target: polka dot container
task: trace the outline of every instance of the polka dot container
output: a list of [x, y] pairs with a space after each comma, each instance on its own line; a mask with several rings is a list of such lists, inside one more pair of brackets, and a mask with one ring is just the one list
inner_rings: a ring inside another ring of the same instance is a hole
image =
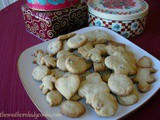
[[144, 0], [88, 0], [89, 21], [89, 25], [92, 26], [99, 26], [108, 28], [118, 33], [127, 38], [132, 37], [133, 37], [140, 34], [144, 31], [146, 23], [146, 21], [148, 13], [149, 6], [148, 5]]

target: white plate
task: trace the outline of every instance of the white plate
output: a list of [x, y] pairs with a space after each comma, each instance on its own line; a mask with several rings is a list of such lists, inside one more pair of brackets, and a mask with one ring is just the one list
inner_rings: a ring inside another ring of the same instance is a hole
[[[46, 96], [42, 94], [40, 89], [39, 88], [40, 82], [38, 82], [32, 78], [32, 71], [36, 66], [36, 65], [32, 63], [32, 62], [34, 58], [35, 57], [31, 56], [37, 49], [41, 49], [45, 51], [48, 44], [54, 40], [56, 39], [53, 39], [53, 40], [39, 44], [30, 48], [29, 48], [22, 53], [19, 58], [18, 63], [18, 69], [20, 78], [23, 85], [27, 93], [33, 102], [35, 104], [42, 114], [48, 114], [48, 116], [45, 116], [49, 119], [56, 120], [63, 119], [67, 120], [72, 119], [61, 114], [60, 111], [60, 106], [52, 107], [50, 107], [46, 101], [45, 97]], [[130, 50], [134, 52], [137, 58], [137, 59], [145, 55], [152, 59], [153, 63], [153, 67], [157, 70], [157, 74], [156, 72], [155, 77], [157, 81], [152, 84], [152, 89], [148, 92], [144, 94], [140, 94], [140, 100], [135, 104], [134, 105], [125, 107], [120, 105], [119, 106], [117, 113], [114, 116], [105, 118], [101, 117], [98, 117], [94, 111], [90, 106], [90, 105], [85, 104], [85, 99], [81, 100], [84, 105], [85, 105], [86, 109], [86, 113], [82, 116], [76, 119], [79, 120], [83, 119], [86, 120], [95, 120], [100, 119], [98, 120], [106, 119], [104, 120], [111, 119], [117, 119], [121, 118], [125, 116], [131, 112], [135, 110], [149, 100], [158, 90], [160, 86], [160, 61], [139, 47], [123, 37], [116, 33], [108, 29], [99, 27], [88, 27], [77, 31], [74, 31], [78, 34], [84, 33], [92, 30], [99, 29], [103, 30], [107, 32], [112, 36], [115, 41], [126, 44]]]

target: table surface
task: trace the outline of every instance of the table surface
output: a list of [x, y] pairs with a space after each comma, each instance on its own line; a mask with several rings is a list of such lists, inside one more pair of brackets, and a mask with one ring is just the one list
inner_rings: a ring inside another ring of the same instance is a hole
[[[25, 31], [25, 27], [23, 19], [21, 10], [21, 6], [24, 2], [23, 0], [19, 0], [19, 1], [0, 11], [0, 67], [0, 94], [0, 116], [2, 112], [3, 113], [29, 113], [34, 114], [34, 113], [38, 114], [40, 113], [28, 96], [23, 87], [20, 81], [17, 71], [17, 61], [20, 54], [26, 49], [37, 44], [41, 43], [42, 41]], [[150, 11], [148, 17], [146, 30], [143, 34], [133, 38], [128, 39], [136, 44], [160, 60], [160, 6], [160, 0], [147, 0], [150, 7]], [[131, 120], [137, 119], [135, 120], [141, 120], [142, 118], [146, 120], [148, 119], [153, 120], [160, 120], [160, 96], [159, 92], [151, 98], [146, 104], [137, 111], [125, 118]], [[24, 118], [22, 119], [28, 120], [34, 118]], [[42, 117], [38, 119], [44, 120], [46, 118]], [[22, 118], [13, 118], [17, 120], [21, 120]], [[4, 119], [10, 119], [9, 117]]]

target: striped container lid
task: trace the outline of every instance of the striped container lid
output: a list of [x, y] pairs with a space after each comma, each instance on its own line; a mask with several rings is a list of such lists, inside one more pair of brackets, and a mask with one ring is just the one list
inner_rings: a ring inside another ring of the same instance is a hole
[[88, 8], [90, 13], [96, 15], [98, 17], [106, 19], [115, 20], [132, 20], [141, 18], [147, 15], [148, 13], [149, 6], [148, 5], [144, 0], [88, 0]]

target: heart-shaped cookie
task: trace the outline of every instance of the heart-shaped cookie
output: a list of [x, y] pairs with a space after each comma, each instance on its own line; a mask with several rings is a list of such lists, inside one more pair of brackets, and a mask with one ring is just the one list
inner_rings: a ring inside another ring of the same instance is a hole
[[57, 80], [55, 84], [56, 89], [67, 99], [70, 99], [77, 91], [80, 85], [80, 79], [78, 75], [67, 75], [69, 76], [62, 77]]

